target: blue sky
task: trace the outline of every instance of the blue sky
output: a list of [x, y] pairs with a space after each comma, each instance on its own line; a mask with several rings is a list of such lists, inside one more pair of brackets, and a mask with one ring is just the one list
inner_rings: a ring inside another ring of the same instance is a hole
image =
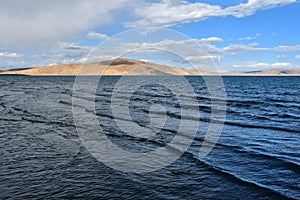
[[[183, 57], [185, 61], [200, 65], [206, 62], [213, 62], [219, 71], [251, 71], [275, 68], [295, 68], [300, 69], [300, 28], [298, 24], [300, 16], [300, 5], [299, 0], [210, 0], [192, 0], [188, 1], [176, 0], [119, 0], [111, 1], [89, 0], [85, 1], [73, 0], [61, 0], [45, 1], [29, 0], [25, 1], [9, 0], [2, 0], [0, 4], [0, 70], [12, 68], [31, 67], [91, 61], [87, 57], [93, 49], [103, 42], [107, 45], [119, 39], [117, 43], [113, 43], [131, 52], [138, 47], [143, 46], [151, 47], [184, 49], [188, 52], [193, 42], [198, 44], [204, 50], [207, 55], [203, 56], [202, 51], [194, 52], [190, 54], [184, 53]], [[175, 57], [157, 53], [148, 54], [135, 52], [126, 54], [125, 57], [148, 60], [155, 62], [170, 64], [184, 67], [184, 62], [177, 62]], [[163, 31], [156, 34], [152, 33], [139, 35], [138, 31], [130, 31], [139, 28], [146, 28], [155, 27], [167, 29], [175, 34], [168, 35], [168, 31]], [[116, 49], [111, 48], [104, 53], [100, 51], [93, 61], [116, 56]], [[185, 37], [178, 36], [183, 33]]]

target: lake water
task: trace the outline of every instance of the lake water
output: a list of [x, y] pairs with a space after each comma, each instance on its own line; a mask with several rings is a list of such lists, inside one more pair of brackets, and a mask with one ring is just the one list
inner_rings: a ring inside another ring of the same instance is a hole
[[[115, 145], [125, 150], [135, 152], [150, 152], [157, 148], [165, 145], [173, 139], [181, 120], [197, 121], [200, 125], [192, 144], [180, 158], [167, 167], [148, 173], [129, 173], [116, 170], [95, 159], [81, 142], [75, 127], [72, 110], [72, 97], [75, 98], [73, 92], [74, 77], [44, 77], [0, 76], [0, 199], [49, 198], [97, 198], [110, 199], [114, 198], [129, 199], [285, 199], [300, 199], [300, 77], [223, 77], [226, 93], [226, 116], [222, 133], [215, 146], [208, 156], [200, 159], [199, 152], [211, 117], [211, 98], [201, 77], [186, 77], [192, 86], [197, 97], [198, 104], [189, 104], [190, 93], [180, 94], [186, 99], [185, 106], [181, 106], [177, 96], [166, 88], [158, 84], [141, 87], [131, 95], [129, 109], [133, 122], [142, 126], [149, 124], [149, 110], [152, 104], [160, 104], [165, 107], [167, 118], [163, 128], [154, 138], [142, 139], [128, 135], [117, 126], [117, 122], [127, 120], [113, 115], [111, 107], [111, 96], [116, 83], [120, 77], [102, 77], [95, 98], [95, 115], [104, 133]], [[183, 109], [187, 109], [193, 117], [181, 116]], [[123, 98], [118, 99], [121, 107]], [[157, 116], [165, 112], [156, 112]], [[135, 78], [131, 77], [134, 85]]]

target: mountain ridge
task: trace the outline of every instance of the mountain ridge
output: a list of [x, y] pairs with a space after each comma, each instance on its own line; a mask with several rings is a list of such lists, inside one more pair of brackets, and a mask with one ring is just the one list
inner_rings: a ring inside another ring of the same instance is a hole
[[300, 70], [294, 69], [275, 69], [256, 71], [240, 73], [230, 73], [224, 72], [220, 73], [181, 68], [165, 65], [157, 64], [149, 62], [129, 59], [121, 58], [116, 59], [108, 60], [97, 62], [81, 64], [67, 64], [51, 66], [43, 66], [35, 68], [28, 68], [8, 70], [0, 72], [0, 75], [18, 75], [41, 76], [63, 76], [94, 75], [102, 75], [106, 76], [115, 75], [130, 75], [134, 76], [143, 75], [150, 75], [154, 76], [161, 75], [177, 75], [192, 76], [203, 75], [212, 76], [216, 75], [229, 76], [300, 76]]

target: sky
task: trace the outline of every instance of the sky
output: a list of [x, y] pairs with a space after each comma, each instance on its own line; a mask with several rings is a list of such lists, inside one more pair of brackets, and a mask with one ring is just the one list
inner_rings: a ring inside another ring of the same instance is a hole
[[[191, 62], [196, 65], [205, 65], [205, 63], [213, 63], [218, 71], [240, 72], [245, 71], [255, 71], [275, 68], [290, 69], [300, 69], [300, 28], [299, 24], [300, 14], [300, 0], [176, 0], [115, 0], [111, 1], [101, 0], [1, 0], [0, 5], [0, 70], [15, 68], [23, 68], [83, 62], [99, 61], [120, 56], [185, 67], [185, 63]], [[174, 50], [173, 54], [165, 50]], [[147, 48], [147, 52], [140, 49]]]

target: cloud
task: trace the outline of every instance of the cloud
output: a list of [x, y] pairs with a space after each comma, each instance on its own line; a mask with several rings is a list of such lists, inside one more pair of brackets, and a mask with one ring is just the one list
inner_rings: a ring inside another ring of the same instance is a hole
[[246, 45], [242, 44], [233, 44], [220, 48], [213, 46], [209, 46], [207, 49], [208, 52], [211, 53], [219, 54], [224, 56], [233, 55], [249, 52], [264, 51], [266, 51], [270, 49], [268, 48], [255, 47], [259, 44], [255, 43], [251, 43]]
[[[88, 55], [79, 61], [84, 62], [92, 62], [103, 59], [109, 59], [115, 56], [116, 55], [120, 55], [125, 52], [128, 51], [133, 51], [137, 52], [141, 50], [142, 49], [151, 49], [152, 52], [160, 52], [160, 54], [163, 49], [177, 49], [178, 51], [185, 52], [190, 52], [189, 49], [199, 47], [199, 51], [201, 50], [199, 44], [199, 40], [197, 39], [193, 39], [177, 40], [167, 39], [156, 42], [131, 42], [127, 41], [128, 39], [129, 38], [125, 38], [125, 42], [124, 40], [119, 40], [116, 38], [116, 42], [112, 41], [108, 41], [104, 44], [105, 46], [101, 48], [97, 48]], [[180, 50], [178, 50], [178, 47], [180, 47]], [[201, 53], [200, 51], [199, 54]]]
[[59, 43], [58, 44], [58, 49], [56, 49], [56, 51], [61, 50], [76, 50], [74, 51], [83, 50], [89, 50], [89, 48], [85, 46], [81, 46], [76, 44], [76, 43], [61, 42]]
[[281, 62], [271, 63], [257, 62], [253, 61], [251, 62], [247, 62], [236, 64], [231, 65], [235, 68], [240, 68], [247, 69], [252, 68], [259, 69], [276, 68], [292, 68], [293, 66], [294, 65], [288, 62]]
[[231, 65], [235, 68], [265, 68], [270, 66], [269, 64], [261, 62], [257, 62], [253, 61], [254, 62], [247, 62], [236, 64]]
[[[214, 61], [221, 61], [221, 56], [217, 55], [210, 55], [204, 50], [202, 44], [208, 45], [211, 43], [224, 41], [220, 38], [215, 37], [196, 39], [187, 39], [189, 38], [179, 40], [173, 39], [165, 39], [160, 41], [150, 42], [132, 42], [125, 37], [125, 41], [121, 40], [116, 40], [116, 43], [110, 43], [108, 40], [101, 48], [97, 48], [85, 57], [80, 60], [80, 62], [93, 62], [98, 61], [104, 59], [109, 59], [117, 55], [121, 55], [125, 52], [135, 52], [132, 54], [137, 54], [141, 55], [146, 51], [146, 59], [152, 59], [147, 57], [147, 55], [160, 55], [166, 53], [166, 48], [171, 60], [178, 56], [181, 57], [180, 62], [183, 60], [191, 62], [196, 63], [204, 67], [206, 66], [200, 64], [210, 64]], [[172, 55], [172, 48], [177, 53]], [[168, 55], [164, 57], [167, 59]], [[144, 33], [139, 33], [142, 35]]]
[[93, 39], [97, 39], [104, 40], [109, 38], [107, 35], [99, 33], [94, 32], [90, 32], [87, 34], [87, 38]]
[[300, 59], [300, 54], [298, 55], [296, 55], [295, 58]]
[[210, 43], [223, 42], [223, 39], [218, 37], [211, 37], [207, 38], [203, 38], [198, 41], [201, 43]]
[[[205, 46], [205, 48], [209, 53], [214, 54], [218, 54], [222, 57], [230, 55], [235, 55], [245, 53], [263, 51], [285, 52], [292, 51], [299, 51], [300, 49], [300, 45], [285, 46], [269, 47], [256, 47], [260, 44], [256, 43], [250, 43], [248, 44], [231, 44], [227, 46], [223, 47], [220, 48], [213, 45], [209, 45]], [[285, 55], [278, 55], [277, 58], [285, 58]]]
[[32, 67], [42, 66], [49, 65], [70, 64], [73, 63], [79, 63], [80, 59], [84, 57], [90, 52], [93, 47], [87, 46], [83, 46], [75, 43], [61, 42], [60, 42], [55, 44], [52, 48], [46, 49], [48, 50], [44, 52], [40, 52], [29, 57], [27, 57], [27, 64]]
[[252, 36], [243, 37], [245, 38], [239, 38], [238, 40], [242, 41], [245, 40], [250, 41], [248, 40], [253, 40], [257, 39], [260, 35], [258, 32], [256, 35], [251, 37]]
[[252, 45], [244, 45], [239, 44], [235, 45], [230, 45], [223, 48], [221, 49], [225, 52], [230, 53], [228, 54], [233, 54], [249, 51], [263, 51], [268, 49], [266, 48], [261, 48], [255, 47]]
[[17, 58], [24, 57], [24, 55], [22, 54], [17, 53], [13, 52], [0, 52], [0, 57], [5, 58]]
[[0, 52], [0, 60], [1, 58], [0, 70], [7, 70], [13, 67], [21, 67], [25, 65], [26, 64], [25, 59], [25, 55], [23, 54], [18, 53], [14, 52]]
[[170, 26], [182, 23], [185, 23], [194, 21], [198, 21], [206, 19], [212, 16], [222, 16], [221, 7], [217, 5], [213, 5], [202, 3], [196, 3], [194, 4], [183, 1], [169, 1], [165, 0], [158, 3], [151, 3], [145, 4], [143, 8], [136, 8], [134, 12], [136, 16], [143, 19], [133, 22], [125, 23], [125, 26], [130, 27], [158, 26]]
[[286, 46], [282, 46], [284, 45], [273, 48], [273, 50], [278, 51], [299, 51], [300, 49], [300, 45]]
[[288, 62], [279, 62], [271, 64], [271, 66], [276, 68], [279, 67], [284, 67], [285, 68], [294, 66], [290, 63]]
[[225, 13], [228, 15], [230, 15], [240, 18], [252, 15], [256, 13], [257, 11], [270, 9], [279, 6], [281, 6], [297, 2], [297, 0], [248, 0], [248, 2], [247, 3], [243, 3], [235, 6], [231, 6], [224, 9], [224, 13]]
[[[257, 47], [259, 43], [239, 44], [233, 44], [223, 47], [217, 47], [212, 43], [224, 41], [220, 38], [216, 37], [207, 37], [209, 38], [175, 40], [167, 39], [155, 42], [130, 42], [116, 39], [112, 43], [108, 42], [105, 47], [100, 49], [96, 48], [95, 52], [89, 53], [94, 47], [81, 46], [74, 43], [60, 43], [59, 48], [54, 51], [55, 55], [49, 56], [48, 58], [44, 57], [41, 61], [45, 64], [50, 63], [55, 63], [59, 64], [63, 63], [86, 62], [93, 62], [105, 59], [109, 59], [117, 55], [121, 55], [125, 51], [134, 51], [140, 49], [152, 49], [152, 51], [162, 49], [178, 49], [179, 46], [181, 52], [189, 52], [184, 58], [187, 61], [191, 61], [195, 63], [202, 64], [221, 61], [225, 57], [246, 53], [265, 51], [278, 51], [278, 49], [285, 50], [293, 49], [298, 45], [292, 46], [284, 46], [285, 48], [272, 47], [270, 48]], [[288, 67], [291, 65], [284, 63], [273, 63], [273, 65], [265, 63], [253, 62], [237, 64], [233, 67], [257, 68], [262, 67], [269, 68], [278, 66], [279, 67]], [[197, 49], [199, 50], [196, 52], [190, 52], [190, 48]]]
[[167, 0], [162, 0], [164, 1], [153, 3], [145, 3], [143, 7], [136, 8], [133, 13], [140, 19], [134, 22], [129, 22], [124, 24], [125, 26], [130, 27], [160, 26], [173, 26], [178, 24], [194, 22], [205, 20], [211, 17], [218, 17], [233, 16], [239, 18], [249, 16], [255, 14], [257, 11], [270, 9], [277, 6], [281, 6], [296, 2], [298, 0], [250, 0], [246, 3], [242, 3], [235, 6], [231, 6], [224, 8], [218, 5], [213, 5], [199, 2], [195, 3], [190, 3], [186, 1], [180, 0], [173, 1]]
[[30, 0], [23, 1], [15, 0], [2, 0], [0, 3], [0, 43], [7, 45], [11, 45], [19, 47], [39, 45], [43, 43], [51, 43], [67, 36], [75, 36], [79, 33], [95, 27], [107, 24], [113, 21], [113, 11], [117, 10], [123, 7], [126, 0], [103, 1], [87, 0], [54, 0], [50, 1]]
[[188, 61], [195, 63], [213, 62], [217, 62], [221, 60], [222, 58], [221, 56], [217, 55], [199, 55], [197, 56], [191, 56], [184, 58]]
[[[240, 44], [230, 44], [225, 47], [223, 43], [218, 47], [219, 43], [223, 42], [223, 39], [215, 36], [197, 39], [182, 37], [172, 37], [168, 35], [168, 37], [173, 39], [166, 39], [158, 40], [156, 37], [154, 41], [143, 42], [139, 42], [139, 35], [134, 35], [138, 38], [136, 40], [129, 37], [122, 38], [116, 37], [105, 42], [104, 48], [96, 48], [95, 52], [92, 50], [96, 47], [88, 46], [84, 46], [79, 43], [72, 43], [64, 42], [56, 43], [56, 46], [49, 49], [45, 52], [40, 52], [40, 53], [30, 57], [26, 57], [27, 62], [26, 64], [30, 63], [30, 66], [58, 64], [85, 62], [92, 62], [111, 58], [129, 51], [137, 52], [141, 49], [150, 49], [158, 52], [164, 49], [176, 49], [177, 54], [183, 53], [179, 56], [183, 57], [187, 61], [191, 61], [200, 65], [209, 63], [222, 61], [223, 58], [228, 58], [228, 57], [245, 53], [251, 54], [251, 52], [275, 52], [296, 51], [300, 49], [300, 45], [286, 46], [281, 45], [276, 47], [260, 47], [258, 43]], [[276, 64], [272, 65], [267, 63], [251, 62], [242, 65], [236, 64], [235, 68], [239, 66], [252, 68], [259, 67], [288, 67], [291, 65], [284, 63]], [[90, 37], [97, 37], [101, 33], [90, 32]], [[17, 56], [17, 54], [10, 54], [6, 52], [6, 55], [10, 55], [10, 57]], [[143, 39], [144, 33], [137, 32]], [[197, 51], [190, 52], [191, 48], [199, 50]], [[0, 56], [4, 57], [4, 52]]]

